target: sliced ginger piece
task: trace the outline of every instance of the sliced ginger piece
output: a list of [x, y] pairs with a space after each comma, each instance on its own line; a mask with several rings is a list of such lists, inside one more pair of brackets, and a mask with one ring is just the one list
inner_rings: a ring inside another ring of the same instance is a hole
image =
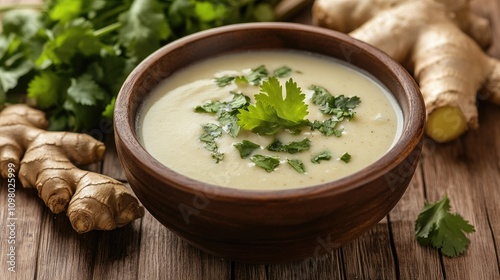
[[428, 136], [436, 141], [441, 143], [450, 141], [458, 137], [467, 130], [467, 124], [464, 116], [460, 108], [452, 106], [445, 106], [437, 109], [428, 117], [425, 129]]
[[[313, 12], [313, 17], [316, 24], [335, 29], [333, 18], [342, 18], [347, 21], [351, 20], [349, 14], [336, 14], [347, 6], [350, 10], [357, 11], [353, 17], [356, 28], [350, 31], [349, 35], [377, 47], [409, 69], [413, 74], [420, 87], [426, 106], [428, 122], [426, 128], [428, 136], [438, 142], [452, 141], [469, 129], [478, 128], [478, 115], [476, 103], [478, 90], [483, 90], [490, 101], [500, 104], [500, 61], [485, 54], [481, 46], [486, 46], [491, 38], [491, 34], [484, 20], [472, 14], [468, 6], [468, 1], [434, 0], [403, 0], [396, 3], [392, 0], [378, 0], [371, 3], [377, 7], [372, 9], [372, 13], [367, 11], [369, 5], [367, 0], [316, 0]], [[364, 14], [363, 18], [358, 14]]]
[[18, 171], [18, 177], [24, 188], [36, 188], [40, 197], [53, 213], [60, 213], [65, 211], [75, 231], [82, 233], [94, 230], [109, 230], [123, 226], [144, 215], [144, 209], [126, 187], [120, 182], [107, 176], [97, 173], [80, 169], [75, 165], [84, 165], [99, 161], [104, 157], [105, 145], [86, 134], [66, 132], [54, 132], [46, 131], [48, 124], [42, 112], [24, 105], [12, 105], [5, 108], [0, 114], [0, 167], [2, 171], [2, 177], [6, 177], [9, 163], [14, 165]]

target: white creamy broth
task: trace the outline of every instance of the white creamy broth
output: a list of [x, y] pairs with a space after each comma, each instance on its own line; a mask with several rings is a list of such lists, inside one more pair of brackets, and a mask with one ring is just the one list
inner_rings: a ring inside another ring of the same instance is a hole
[[[138, 133], [141, 143], [152, 156], [171, 169], [193, 179], [225, 187], [260, 190], [275, 190], [306, 187], [332, 181], [349, 175], [371, 164], [384, 155], [401, 134], [402, 114], [396, 102], [386, 89], [368, 75], [336, 60], [313, 54], [291, 51], [258, 51], [227, 55], [209, 59], [183, 69], [161, 83], [151, 94], [141, 108], [138, 119]], [[358, 96], [362, 102], [357, 106], [354, 118], [339, 125], [344, 129], [341, 137], [332, 136], [326, 137], [317, 130], [312, 131], [307, 127], [298, 135], [282, 132], [273, 136], [263, 136], [244, 130], [235, 138], [226, 134], [216, 139], [219, 151], [224, 154], [224, 159], [218, 163], [212, 158], [210, 152], [205, 149], [198, 137], [203, 133], [202, 125], [208, 123], [217, 123], [216, 117], [210, 114], [193, 112], [195, 107], [210, 101], [228, 101], [232, 99], [231, 91], [238, 91], [251, 97], [259, 92], [259, 86], [239, 86], [235, 83], [225, 87], [216, 86], [214, 78], [229, 74], [243, 74], [263, 64], [270, 72], [286, 65], [295, 71], [289, 77], [279, 78], [284, 90], [285, 81], [291, 78], [296, 82], [306, 96], [309, 114], [306, 118], [310, 120], [323, 120], [329, 117], [319, 112], [319, 107], [311, 103], [310, 98], [314, 92], [308, 88], [312, 85], [324, 87], [333, 95]], [[269, 156], [279, 156], [281, 163], [274, 171], [269, 172], [257, 166], [249, 159], [241, 159], [238, 150], [232, 145], [246, 139], [262, 146], [253, 153]], [[300, 141], [307, 137], [312, 143], [309, 151], [293, 154], [270, 152], [264, 148], [276, 138], [286, 144], [292, 141]], [[312, 164], [311, 157], [326, 150], [330, 151], [332, 156], [331, 160]], [[306, 172], [299, 173], [286, 163], [286, 159], [299, 159], [304, 163]], [[351, 160], [347, 163], [339, 159], [346, 152], [351, 155]]]

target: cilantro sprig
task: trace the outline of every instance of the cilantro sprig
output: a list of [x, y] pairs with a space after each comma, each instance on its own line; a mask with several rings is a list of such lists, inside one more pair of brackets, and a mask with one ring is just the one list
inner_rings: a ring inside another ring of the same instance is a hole
[[246, 110], [240, 109], [238, 116], [238, 123], [242, 129], [249, 130], [259, 134], [268, 135], [272, 135], [284, 129], [288, 129], [292, 130], [305, 125], [308, 121], [304, 120], [308, 113], [308, 105], [304, 102], [305, 96], [295, 82], [290, 78], [285, 84], [286, 94], [284, 98], [282, 87], [278, 79], [273, 76], [263, 83], [260, 88], [260, 93], [255, 96], [256, 103], [249, 106]]
[[12, 6], [10, 10], [2, 15], [2, 32], [0, 36], [0, 106], [7, 102], [24, 102], [17, 93], [28, 93], [28, 97], [34, 101], [38, 107], [49, 113], [51, 130], [84, 130], [97, 127], [103, 117], [112, 118], [116, 95], [125, 79], [136, 65], [155, 50], [167, 43], [189, 34], [210, 28], [239, 22], [260, 21], [270, 21], [274, 19], [273, 7], [278, 0], [254, 0], [242, 1], [224, 0], [218, 1], [176, 0], [125, 0], [121, 1], [83, 0], [45, 0], [38, 10], [21, 10], [22, 6]]
[[455, 257], [464, 253], [470, 241], [464, 233], [471, 233], [475, 231], [474, 227], [460, 215], [456, 213], [450, 213], [450, 200], [446, 194], [441, 200], [431, 203], [426, 204], [419, 215], [415, 223], [415, 236], [418, 242], [425, 246], [431, 246], [441, 251], [446, 256], [451, 257]]

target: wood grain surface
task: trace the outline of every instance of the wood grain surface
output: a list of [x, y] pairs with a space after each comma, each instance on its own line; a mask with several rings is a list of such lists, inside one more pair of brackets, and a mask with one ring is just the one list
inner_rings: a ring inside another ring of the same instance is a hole
[[[419, 167], [405, 195], [392, 211], [371, 230], [351, 243], [321, 258], [283, 265], [251, 265], [223, 260], [204, 253], [188, 245], [160, 224], [149, 214], [127, 226], [110, 232], [92, 232], [80, 235], [76, 234], [64, 214], [54, 215], [46, 208], [33, 189], [23, 189], [18, 182], [16, 192], [16, 273], [8, 272], [7, 183], [3, 178], [0, 186], [0, 279], [235, 279], [465, 279], [500, 279], [499, 253], [500, 249], [500, 153], [500, 108], [480, 100], [478, 104], [480, 112], [480, 126], [478, 130], [469, 132], [458, 140], [448, 144], [438, 144], [427, 139]], [[471, 243], [466, 253], [456, 258], [443, 257], [437, 250], [419, 246], [414, 237], [414, 222], [425, 202], [438, 200], [445, 194], [449, 195], [453, 211], [458, 211], [475, 226], [477, 232], [470, 235]], [[488, 53], [500, 58], [500, 0], [472, 0], [474, 11], [490, 19], [496, 39]], [[108, 133], [104, 140], [108, 148], [104, 161], [88, 167], [121, 180], [125, 179], [114, 149], [112, 135]], [[19, 2], [38, 2], [34, 1], [0, 0], [0, 5]], [[308, 19], [307, 12], [299, 20], [303, 22]], [[328, 240], [322, 245], [328, 248]]]

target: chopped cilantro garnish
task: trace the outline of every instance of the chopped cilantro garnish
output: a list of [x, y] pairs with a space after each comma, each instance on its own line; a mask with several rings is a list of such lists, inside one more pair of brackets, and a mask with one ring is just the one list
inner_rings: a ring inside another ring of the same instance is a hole
[[349, 163], [351, 159], [351, 155], [350, 154], [346, 152], [347, 153], [345, 153], [341, 156], [340, 160], [344, 161], [345, 163]]
[[237, 143], [233, 145], [239, 152], [241, 158], [245, 158], [249, 156], [253, 151], [261, 147], [257, 144], [247, 140], [243, 140], [241, 143]]
[[455, 257], [464, 253], [470, 242], [464, 233], [471, 233], [475, 231], [474, 227], [460, 215], [450, 213], [450, 202], [448, 196], [445, 195], [442, 200], [432, 203], [426, 204], [419, 215], [415, 223], [415, 235], [418, 242], [422, 245], [430, 245], [435, 248], [440, 250], [445, 256], [451, 257]]
[[290, 166], [294, 168], [297, 172], [302, 174], [305, 173], [305, 167], [303, 162], [299, 160], [295, 159], [288, 159], [287, 161]]
[[320, 121], [316, 120], [308, 124], [312, 131], [313, 130], [317, 129], [326, 136], [336, 135], [334, 136], [339, 137], [342, 135], [343, 129], [337, 129], [337, 126], [340, 122], [332, 118], [330, 118], [323, 121]]
[[273, 72], [274, 76], [278, 77], [279, 78], [283, 78], [288, 76], [292, 73], [292, 69], [290, 67], [286, 66], [283, 66], [277, 69]]
[[246, 77], [245, 77], [249, 84], [254, 85], [258, 85], [265, 79], [269, 76], [269, 73], [267, 69], [264, 65], [262, 65], [258, 67], [251, 70], [250, 74], [246, 75]]
[[233, 137], [236, 137], [239, 133], [241, 127], [237, 124], [238, 120], [237, 115], [240, 109], [245, 109], [250, 103], [250, 98], [242, 94], [233, 92], [233, 99], [228, 102], [212, 101], [196, 107], [194, 110], [199, 113], [214, 113], [219, 121], [221, 126], [224, 131]]
[[221, 76], [223, 77], [219, 77], [215, 78], [215, 80], [216, 84], [220, 87], [224, 87], [228, 85], [233, 81], [234, 81], [236, 77], [232, 76]]
[[205, 149], [211, 152], [212, 158], [214, 158], [218, 164], [223, 158], [225, 154], [218, 152], [218, 147], [215, 141], [215, 139], [221, 136], [222, 134], [222, 128], [217, 125], [212, 123], [209, 123], [202, 126], [204, 132], [199, 138], [204, 144]]
[[260, 93], [255, 96], [256, 104], [248, 106], [247, 110], [240, 109], [238, 116], [239, 120], [238, 123], [243, 129], [250, 130], [256, 133], [270, 135], [274, 134], [283, 129], [295, 129], [307, 123], [304, 119], [308, 113], [308, 105], [304, 102], [305, 96], [295, 82], [291, 78], [285, 83], [286, 93], [286, 97], [283, 99], [282, 88], [277, 78], [271, 76], [267, 81], [263, 83], [260, 89]]
[[268, 172], [271, 172], [280, 164], [279, 157], [265, 156], [257, 154], [251, 157], [252, 162], [253, 162], [259, 167], [264, 169]]
[[297, 153], [303, 151], [309, 150], [310, 146], [310, 141], [307, 137], [301, 141], [297, 142], [295, 141], [291, 142], [288, 144], [283, 144], [280, 140], [276, 139], [270, 144], [265, 148], [270, 151], [280, 152], [284, 152], [292, 154]]
[[319, 86], [313, 85], [309, 88], [314, 91], [312, 98], [312, 102], [317, 105], [323, 107], [320, 109], [322, 113], [336, 117], [336, 120], [341, 121], [345, 119], [349, 120], [353, 118], [355, 113], [354, 109], [360, 104], [360, 98], [356, 96], [351, 97], [347, 97], [343, 95], [335, 96], [331, 95], [325, 88]]
[[312, 157], [311, 160], [312, 163], [320, 163], [320, 161], [326, 160], [330, 160], [331, 158], [331, 153], [328, 151], [324, 151]]

